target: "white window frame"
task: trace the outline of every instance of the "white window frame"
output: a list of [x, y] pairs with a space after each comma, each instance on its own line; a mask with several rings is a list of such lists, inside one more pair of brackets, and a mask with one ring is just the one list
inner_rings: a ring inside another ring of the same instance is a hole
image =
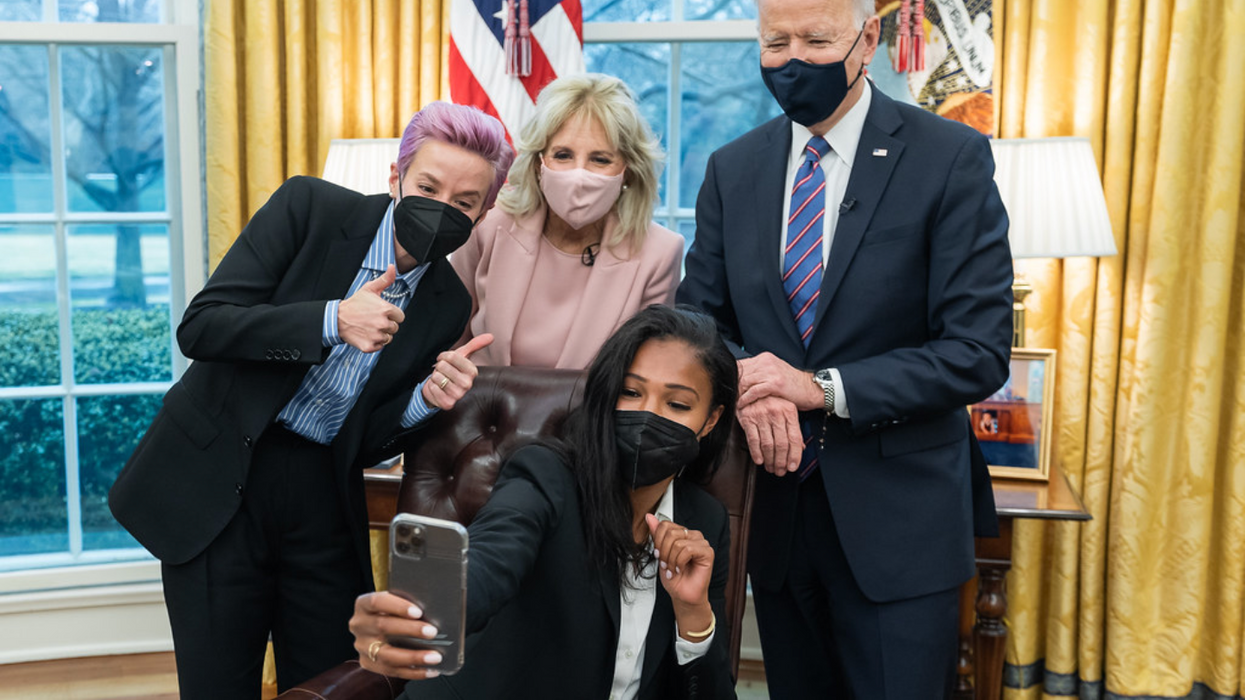
[[[697, 42], [758, 41], [757, 22], [751, 19], [729, 20], [683, 20], [683, 0], [672, 0], [672, 19], [667, 21], [621, 22], [584, 22], [584, 44], [631, 43], [654, 43], [671, 44], [668, 80], [668, 101], [666, 131], [666, 152], [676, 159], [681, 151], [681, 100], [677, 99], [681, 92], [681, 48], [683, 44]], [[680, 231], [679, 223], [694, 221], [694, 207], [682, 207], [677, 203], [681, 188], [681, 169], [676, 162], [666, 168], [666, 201], [655, 208], [654, 219], [676, 232]]]
[[[62, 381], [58, 385], [33, 388], [0, 388], [0, 398], [62, 398], [65, 402], [66, 479], [70, 511], [70, 553], [7, 557], [5, 562], [29, 567], [0, 572], [0, 628], [7, 630], [0, 640], [0, 664], [55, 658], [171, 650], [172, 643], [161, 591], [159, 562], [130, 550], [81, 551], [81, 514], [77, 476], [76, 398], [89, 396], [163, 393], [173, 382], [94, 385], [77, 385], [68, 369], [68, 279], [66, 273], [66, 227], [73, 224], [126, 221], [167, 223], [169, 232], [171, 329], [176, 327], [187, 302], [205, 283], [207, 264], [203, 198], [201, 97], [202, 93], [200, 8], [198, 0], [163, 0], [161, 24], [55, 22], [56, 0], [44, 0], [44, 22], [0, 22], [0, 43], [51, 46], [49, 74], [53, 92], [59, 88], [56, 47], [82, 44], [160, 47], [164, 54], [167, 212], [155, 214], [84, 214], [67, 212], [64, 184], [58, 184], [52, 214], [0, 215], [0, 222], [52, 224], [56, 232], [58, 303], [60, 307]], [[52, 94], [52, 153], [62, 152], [59, 100]], [[171, 337], [174, 381], [184, 372], [187, 362]], [[63, 160], [53, 157], [53, 182], [64, 183]]]

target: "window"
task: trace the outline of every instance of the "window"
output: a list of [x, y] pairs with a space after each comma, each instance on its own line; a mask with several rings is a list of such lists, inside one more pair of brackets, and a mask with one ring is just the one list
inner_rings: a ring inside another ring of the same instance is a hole
[[[186, 366], [171, 337], [190, 289], [200, 286], [203, 278], [197, 136], [197, 6], [168, 0], [8, 0], [0, 3], [0, 344], [0, 495], [0, 571], [146, 558], [148, 554], [112, 519], [106, 504], [107, 491], [160, 404], [161, 396]], [[170, 23], [179, 13], [190, 26]], [[179, 115], [194, 127], [179, 128]]]
[[682, 234], [689, 245], [694, 233], [694, 205], [711, 152], [781, 112], [760, 79], [755, 0], [620, 0], [584, 4], [585, 59], [588, 70], [616, 75], [631, 86], [640, 101], [642, 111], [662, 141], [667, 157], [656, 221]]

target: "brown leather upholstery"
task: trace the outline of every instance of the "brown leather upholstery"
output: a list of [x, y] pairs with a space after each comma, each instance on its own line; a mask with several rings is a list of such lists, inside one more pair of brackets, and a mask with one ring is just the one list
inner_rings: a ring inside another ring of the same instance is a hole
[[357, 660], [343, 663], [294, 688], [283, 693], [278, 697], [290, 700], [332, 700], [339, 699], [366, 700], [394, 700], [402, 691], [406, 683], [404, 679], [389, 678], [363, 669]]
[[[405, 470], [398, 498], [398, 510], [469, 523], [487, 499], [504, 457], [517, 447], [539, 437], [556, 434], [568, 414], [581, 401], [585, 373], [571, 370], [482, 367], [474, 387], [454, 409], [434, 416], [409, 446], [404, 457]], [[730, 572], [726, 594], [727, 623], [730, 629], [729, 650], [733, 674], [738, 668], [742, 618], [746, 601], [745, 553], [751, 512], [754, 473], [741, 432], [736, 424], [723, 465], [706, 488], [727, 506], [731, 527]], [[384, 693], [402, 681], [383, 678], [356, 667], [339, 667], [283, 694], [282, 698], [320, 697], [330, 700], [341, 698], [367, 700], [393, 697]], [[370, 690], [353, 690], [368, 675], [375, 681]], [[321, 682], [332, 674], [339, 686], [327, 686]], [[307, 695], [307, 688], [319, 695]]]
[[452, 410], [435, 415], [408, 448], [404, 457], [404, 473], [398, 499], [398, 511], [413, 513], [469, 524], [488, 498], [503, 460], [519, 446], [540, 437], [557, 434], [570, 410], [581, 401], [585, 373], [571, 370], [482, 367], [472, 389]]

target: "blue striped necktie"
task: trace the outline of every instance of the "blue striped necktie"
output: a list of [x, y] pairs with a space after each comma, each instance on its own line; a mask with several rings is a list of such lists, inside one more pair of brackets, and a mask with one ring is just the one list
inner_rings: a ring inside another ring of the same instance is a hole
[[[805, 147], [805, 158], [797, 172], [791, 196], [790, 212], [787, 224], [787, 243], [784, 252], [783, 282], [788, 302], [803, 344], [807, 348], [811, 336], [823, 272], [823, 257], [822, 253], [825, 206], [825, 179], [819, 162], [831, 149], [823, 136], [813, 136]], [[807, 420], [801, 420], [801, 432], [804, 439], [804, 447], [796, 476], [802, 483], [817, 466], [816, 448], [813, 444], [815, 429]]]
[[807, 348], [811, 336], [823, 271], [822, 247], [825, 207], [825, 179], [819, 162], [831, 149], [823, 136], [813, 136], [805, 147], [805, 159], [797, 171], [791, 197], [783, 270], [783, 283], [789, 305], [803, 344]]

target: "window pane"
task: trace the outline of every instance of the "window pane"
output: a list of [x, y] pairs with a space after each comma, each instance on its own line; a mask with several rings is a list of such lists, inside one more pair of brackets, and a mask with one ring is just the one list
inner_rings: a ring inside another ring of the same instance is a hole
[[681, 72], [681, 142], [679, 207], [694, 207], [709, 155], [715, 150], [754, 127], [778, 115], [781, 111], [761, 80], [759, 68], [759, 47], [755, 41], [734, 42], [688, 43], [682, 45]]
[[59, 336], [55, 281], [56, 271], [53, 227], [41, 225], [0, 225], [0, 299], [0, 387], [46, 386], [60, 383]]
[[[671, 0], [591, 0], [583, 3], [583, 22], [624, 22], [667, 21], [672, 19], [671, 10], [672, 4]], [[750, 2], [753, 0], [733, 0], [737, 2], [742, 1]]]
[[[585, 63], [588, 71], [610, 74], [623, 80], [632, 90], [639, 100], [641, 112], [659, 138], [664, 152], [668, 148], [667, 135], [669, 100], [669, 69], [671, 58], [670, 44], [664, 43], [611, 43], [607, 44], [589, 44], [585, 46]], [[665, 203], [666, 176], [664, 171], [661, 183], [661, 201]], [[673, 166], [667, 153], [667, 171]]]
[[112, 225], [82, 225], [69, 227], [68, 249], [76, 382], [87, 384], [172, 380], [169, 293], [169, 243], [167, 225], [116, 224]]
[[694, 239], [695, 229], [695, 223], [694, 219], [680, 219], [675, 230], [685, 239], [684, 248], [684, 254], [685, 256]]
[[107, 506], [107, 495], [118, 473], [144, 433], [161, 404], [161, 395], [87, 397], [78, 400], [78, 425], [82, 520], [84, 550], [138, 547], [137, 542], [113, 518]]
[[[20, 213], [51, 212], [53, 208], [51, 177], [48, 49], [42, 46], [0, 45], [0, 213]], [[0, 5], [1, 12], [8, 6]]]
[[41, 19], [42, 9], [42, 0], [0, 0], [0, 21], [37, 21]]
[[62, 22], [136, 22], [155, 23], [160, 21], [160, 7], [162, 0], [59, 0], [58, 17]]
[[64, 551], [68, 550], [67, 510], [65, 486], [64, 436], [61, 399], [40, 399], [36, 400], [0, 400], [0, 434], [5, 436], [4, 446], [0, 451], [0, 490], [4, 496], [4, 507], [0, 509], [0, 556]]
[[60, 49], [65, 122], [65, 141], [69, 207], [70, 211], [148, 212], [165, 211], [163, 85], [162, 50], [153, 48], [110, 46], [75, 46]]
[[687, 20], [716, 20], [755, 19], [757, 15], [756, 0], [684, 0], [684, 15]]

